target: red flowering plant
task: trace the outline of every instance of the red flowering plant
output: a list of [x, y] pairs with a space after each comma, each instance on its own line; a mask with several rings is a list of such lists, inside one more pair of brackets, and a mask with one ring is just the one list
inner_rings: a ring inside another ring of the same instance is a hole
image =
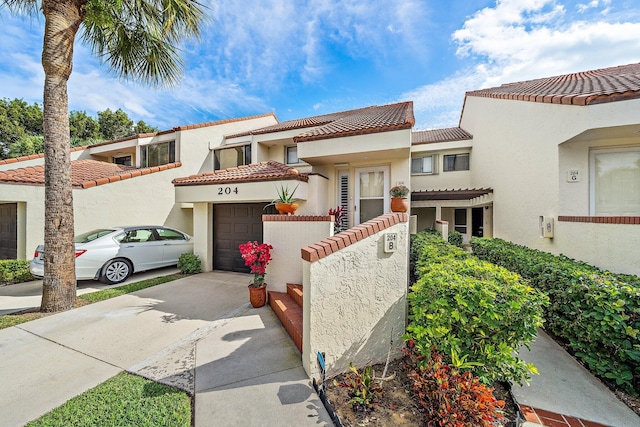
[[264, 243], [259, 244], [257, 241], [249, 241], [238, 246], [245, 263], [245, 265], [250, 267], [251, 271], [254, 275], [254, 279], [250, 286], [255, 288], [259, 288], [263, 286], [266, 272], [266, 268], [271, 259], [270, 250], [273, 249], [272, 245]]

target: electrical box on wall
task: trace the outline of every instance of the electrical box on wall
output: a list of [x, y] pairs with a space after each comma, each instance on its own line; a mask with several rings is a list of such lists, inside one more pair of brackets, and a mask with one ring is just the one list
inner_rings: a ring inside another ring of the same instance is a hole
[[539, 216], [540, 228], [540, 238], [554, 238], [554, 221], [553, 217]]

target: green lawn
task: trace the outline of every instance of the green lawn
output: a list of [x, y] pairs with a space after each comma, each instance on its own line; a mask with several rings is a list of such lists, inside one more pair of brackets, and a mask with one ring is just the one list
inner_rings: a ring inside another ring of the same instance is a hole
[[187, 393], [172, 387], [156, 383], [128, 373], [122, 372], [94, 388], [79, 395], [34, 421], [27, 424], [27, 426], [46, 426], [50, 427], [61, 426], [122, 426], [151, 427], [162, 426], [189, 427], [191, 423], [191, 400]]
[[[113, 288], [101, 290], [91, 293], [81, 295], [77, 297], [76, 307], [78, 307], [108, 299], [157, 285], [175, 280], [185, 276], [178, 274], [153, 278]], [[50, 315], [56, 313], [47, 313], [32, 312], [21, 314], [11, 314], [0, 316], [0, 329], [6, 328]]]

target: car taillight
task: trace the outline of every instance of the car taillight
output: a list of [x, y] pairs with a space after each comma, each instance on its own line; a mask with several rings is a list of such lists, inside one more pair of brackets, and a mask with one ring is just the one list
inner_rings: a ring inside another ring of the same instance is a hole
[[34, 253], [34, 257], [35, 259], [39, 258], [39, 252], [36, 250]]
[[75, 256], [76, 258], [85, 253], [87, 250], [82, 249], [80, 250], [76, 249], [75, 252]]

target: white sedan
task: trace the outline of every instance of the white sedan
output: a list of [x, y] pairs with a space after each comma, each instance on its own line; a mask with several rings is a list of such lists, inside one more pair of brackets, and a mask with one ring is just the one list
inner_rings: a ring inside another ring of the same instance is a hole
[[[193, 244], [191, 236], [172, 228], [156, 226], [132, 226], [99, 229], [78, 235], [74, 238], [75, 246], [75, 267], [77, 280], [98, 279], [109, 284], [123, 283], [132, 273], [169, 266], [176, 265], [181, 254], [193, 252]], [[39, 245], [30, 264], [30, 272], [37, 277], [44, 277], [44, 245]]]

